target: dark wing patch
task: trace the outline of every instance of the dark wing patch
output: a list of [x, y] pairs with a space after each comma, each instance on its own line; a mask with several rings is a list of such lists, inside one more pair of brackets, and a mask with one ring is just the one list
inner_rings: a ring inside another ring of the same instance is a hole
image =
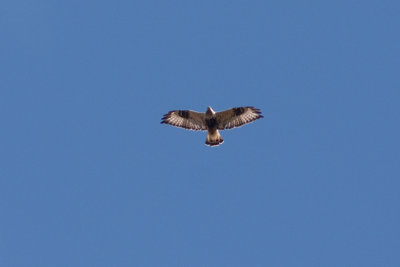
[[216, 116], [218, 124], [218, 129], [222, 130], [225, 129], [229, 129], [242, 126], [243, 125], [254, 121], [263, 117], [260, 110], [250, 106], [248, 107], [238, 107], [234, 108], [224, 111], [216, 113]]
[[161, 123], [167, 124], [178, 127], [191, 130], [207, 130], [207, 129], [204, 117], [204, 113], [201, 113], [189, 110], [173, 110], [164, 115], [162, 119]]
[[232, 108], [233, 111], [235, 116], [238, 116], [244, 113], [245, 112], [245, 108], [244, 107], [240, 107], [238, 108]]
[[189, 117], [189, 111], [185, 110], [179, 110], [178, 113], [179, 116], [183, 118], [188, 119]]

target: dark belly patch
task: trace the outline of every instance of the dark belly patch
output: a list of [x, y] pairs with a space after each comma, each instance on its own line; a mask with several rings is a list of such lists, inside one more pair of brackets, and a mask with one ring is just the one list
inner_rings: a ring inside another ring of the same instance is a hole
[[211, 119], [206, 119], [205, 121], [208, 128], [208, 129], [212, 129], [217, 127], [217, 122], [216, 118], [209, 118]]

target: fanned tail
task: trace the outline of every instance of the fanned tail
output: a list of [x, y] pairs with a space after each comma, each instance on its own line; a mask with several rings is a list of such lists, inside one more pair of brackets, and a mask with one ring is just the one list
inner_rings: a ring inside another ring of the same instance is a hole
[[207, 135], [205, 144], [211, 146], [217, 146], [223, 143], [225, 141], [221, 138], [223, 137], [220, 135], [218, 130], [215, 130], [217, 131], [211, 133], [210, 130]]

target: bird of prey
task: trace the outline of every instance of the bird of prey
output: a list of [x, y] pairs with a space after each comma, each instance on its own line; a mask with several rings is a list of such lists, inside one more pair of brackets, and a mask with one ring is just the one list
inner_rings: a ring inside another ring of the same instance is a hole
[[211, 146], [218, 146], [224, 142], [218, 130], [224, 130], [242, 126], [243, 125], [254, 121], [263, 117], [260, 110], [250, 106], [245, 107], [236, 107], [220, 112], [216, 112], [210, 107], [208, 107], [205, 113], [202, 113], [190, 110], [176, 110], [170, 111], [163, 116], [161, 123], [163, 123], [182, 128], [192, 130], [208, 131], [205, 144]]

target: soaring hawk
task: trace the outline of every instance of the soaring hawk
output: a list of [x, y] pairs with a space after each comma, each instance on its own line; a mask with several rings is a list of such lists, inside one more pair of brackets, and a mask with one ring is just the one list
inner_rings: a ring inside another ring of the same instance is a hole
[[208, 131], [205, 144], [211, 146], [216, 146], [221, 144], [224, 142], [218, 130], [224, 130], [242, 126], [243, 125], [254, 121], [263, 117], [260, 110], [250, 106], [246, 107], [239, 107], [233, 108], [220, 112], [216, 112], [210, 107], [208, 107], [205, 113], [202, 113], [190, 110], [174, 110], [169, 112], [163, 116], [161, 123], [169, 124], [173, 126], [179, 127], [191, 130], [195, 130]]

